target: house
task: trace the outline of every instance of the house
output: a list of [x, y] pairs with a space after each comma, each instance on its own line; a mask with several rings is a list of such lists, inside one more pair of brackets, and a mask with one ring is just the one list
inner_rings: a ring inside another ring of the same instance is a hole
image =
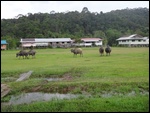
[[145, 46], [149, 47], [149, 38], [148, 37], [144, 37], [140, 35], [136, 34], [132, 34], [134, 35], [124, 36], [117, 39], [116, 38], [116, 42], [117, 40], [119, 45], [127, 46], [131, 47], [130, 46], [132, 47], [133, 46]]
[[20, 43], [21, 41], [21, 47], [32, 47], [30, 46], [37, 47], [48, 47], [49, 46], [54, 48], [57, 47], [70, 47], [72, 43], [72, 40], [69, 38], [28, 38], [24, 39], [21, 39]]
[[1, 40], [1, 50], [6, 50], [7, 48], [8, 42], [7, 44], [6, 40]]
[[88, 46], [92, 47], [93, 46], [98, 46], [102, 45], [102, 39], [100, 38], [81, 38], [81, 42], [80, 45], [83, 46], [87, 47]]
[[25, 39], [21, 39], [20, 43], [21, 41], [21, 47], [29, 47], [33, 46], [34, 48], [36, 46], [35, 41], [35, 39], [33, 38], [29, 38]]

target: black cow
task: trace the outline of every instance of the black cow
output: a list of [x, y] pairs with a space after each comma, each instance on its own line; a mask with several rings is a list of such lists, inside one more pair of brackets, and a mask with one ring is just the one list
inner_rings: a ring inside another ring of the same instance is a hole
[[101, 56], [104, 55], [104, 48], [101, 46], [100, 45], [99, 52]]
[[24, 50], [19, 51], [21, 52], [16, 53], [16, 57], [19, 57], [19, 60], [22, 55], [23, 59], [25, 58], [23, 57], [28, 58], [28, 52]]
[[109, 53], [109, 56], [111, 52], [111, 48], [108, 44], [106, 48], [105, 47], [106, 57]]
[[32, 50], [28, 51], [29, 58], [31, 54], [33, 59], [33, 56], [35, 58], [36, 51], [31, 49]]

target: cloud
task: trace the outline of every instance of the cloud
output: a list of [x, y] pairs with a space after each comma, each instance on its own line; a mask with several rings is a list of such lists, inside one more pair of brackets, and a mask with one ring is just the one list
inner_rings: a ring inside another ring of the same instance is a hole
[[9, 18], [13, 18], [18, 15], [21, 14], [27, 14], [28, 11], [31, 11], [32, 7], [33, 6], [29, 3], [31, 2], [25, 1], [17, 1], [11, 2], [5, 1], [7, 2], [2, 2], [1, 7], [1, 17]]
[[149, 1], [1, 1], [1, 18], [14, 18], [20, 14], [25, 15], [29, 13], [40, 13], [38, 12], [45, 13], [50, 13], [51, 11], [60, 12], [74, 11], [78, 11], [81, 12], [84, 7], [87, 7], [90, 12], [98, 12], [102, 11], [105, 13], [105, 12], [109, 12], [112, 10], [122, 9], [129, 8], [134, 8], [145, 7], [149, 8]]

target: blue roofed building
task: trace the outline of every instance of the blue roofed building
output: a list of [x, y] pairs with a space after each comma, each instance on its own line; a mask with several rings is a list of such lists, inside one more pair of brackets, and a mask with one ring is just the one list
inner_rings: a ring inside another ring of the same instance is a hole
[[7, 44], [6, 40], [1, 40], [1, 50], [6, 50], [7, 48], [8, 42]]

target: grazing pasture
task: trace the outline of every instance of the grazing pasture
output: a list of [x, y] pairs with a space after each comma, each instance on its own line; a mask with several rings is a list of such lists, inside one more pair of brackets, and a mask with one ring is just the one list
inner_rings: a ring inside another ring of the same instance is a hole
[[[1, 102], [5, 102], [9, 100], [11, 95], [15, 95], [27, 92], [35, 92], [62, 93], [69, 93], [76, 94], [91, 95], [91, 98], [80, 97], [75, 99], [65, 100], [56, 100], [45, 102], [37, 102], [26, 105], [2, 106], [1, 111], [9, 111], [7, 112], [16, 111], [55, 111], [53, 112], [62, 111], [85, 111], [89, 112], [96, 111], [103, 112], [107, 111], [112, 112], [118, 111], [123, 112], [128, 112], [149, 111], [149, 60], [149, 48], [143, 47], [141, 48], [111, 47], [112, 51], [110, 56], [106, 56], [106, 52], [102, 58], [99, 54], [99, 47], [83, 47], [84, 54], [84, 58], [77, 55], [77, 57], [73, 57], [71, 51], [70, 53], [70, 48], [66, 49], [59, 48], [51, 49], [36, 49], [37, 53], [35, 59], [19, 59], [15, 57], [17, 50], [13, 50], [1, 51], [1, 83], [7, 84], [10, 87], [11, 91], [9, 94], [1, 99]], [[29, 79], [21, 82], [15, 82], [14, 79], [18, 79], [20, 74], [26, 72], [30, 71], [31, 69], [33, 72]], [[38, 78], [66, 78], [60, 81], [48, 82]], [[105, 99], [101, 94], [111, 94], [111, 96], [106, 95]], [[5, 78], [9, 78], [13, 77], [12, 81]]]

